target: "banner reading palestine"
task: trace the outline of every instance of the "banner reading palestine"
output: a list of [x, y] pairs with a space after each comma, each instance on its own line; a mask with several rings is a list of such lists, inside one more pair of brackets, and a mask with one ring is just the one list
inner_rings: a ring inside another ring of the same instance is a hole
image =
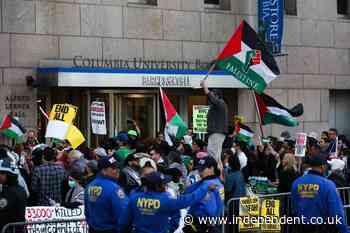
[[275, 79], [280, 72], [276, 62], [274, 58], [265, 46], [263, 41], [260, 40], [256, 32], [251, 28], [247, 22], [242, 21], [237, 30], [226, 45], [222, 52], [218, 56], [214, 62], [218, 67], [231, 73], [237, 79], [249, 88], [254, 90], [259, 94], [264, 91], [268, 83]]

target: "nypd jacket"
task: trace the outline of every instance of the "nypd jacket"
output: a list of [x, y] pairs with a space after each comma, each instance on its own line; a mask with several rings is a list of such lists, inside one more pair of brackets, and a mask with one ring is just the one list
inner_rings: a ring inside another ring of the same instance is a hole
[[121, 228], [121, 233], [137, 232], [138, 233], [166, 233], [170, 228], [169, 217], [174, 216], [174, 213], [179, 210], [189, 206], [198, 202], [208, 193], [208, 185], [204, 185], [192, 193], [187, 195], [181, 195], [175, 199], [171, 197], [167, 192], [135, 192], [131, 194], [128, 207], [122, 215], [120, 222]]
[[89, 184], [86, 188], [85, 193], [85, 215], [88, 226], [97, 231], [110, 231], [119, 232], [119, 226], [118, 224], [121, 214], [127, 206], [128, 200], [124, 192], [118, 184], [113, 180], [102, 175], [98, 175], [96, 179]]
[[213, 177], [208, 177], [194, 184], [187, 189], [185, 193], [194, 191], [192, 190], [197, 190], [203, 187], [207, 186], [211, 184], [216, 184], [217, 187], [214, 191], [207, 193], [205, 197], [199, 202], [191, 206], [188, 213], [195, 217], [199, 217], [208, 216], [213, 217], [220, 216], [223, 214], [224, 204], [224, 187], [219, 178], [215, 177], [211, 176]]
[[[344, 212], [342, 202], [337, 192], [335, 184], [331, 181], [325, 178], [319, 173], [315, 171], [310, 170], [307, 174], [299, 178], [293, 182], [292, 187], [292, 215], [305, 218], [306, 223], [314, 224], [315, 217], [321, 217], [325, 223], [328, 217], [332, 222], [327, 222], [331, 225], [336, 224], [336, 219], [339, 218], [341, 223], [336, 225], [336, 226], [341, 233], [346, 233], [348, 232], [346, 224]], [[316, 222], [319, 224], [321, 222]]]

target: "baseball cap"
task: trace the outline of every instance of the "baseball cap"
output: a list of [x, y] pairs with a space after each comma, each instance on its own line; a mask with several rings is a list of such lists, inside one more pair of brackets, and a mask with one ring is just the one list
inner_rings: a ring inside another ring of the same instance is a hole
[[319, 154], [315, 155], [309, 156], [305, 158], [305, 163], [312, 166], [312, 165], [317, 166], [319, 166], [327, 164], [327, 162], [326, 155], [322, 154]]
[[108, 155], [105, 149], [101, 147], [99, 147], [95, 149], [94, 152], [97, 156], [101, 158], [101, 157], [105, 157], [108, 156]]
[[98, 167], [100, 170], [106, 168], [113, 167], [120, 168], [120, 165], [118, 161], [112, 156], [108, 156], [104, 157], [99, 160], [98, 161]]
[[127, 142], [129, 139], [128, 134], [125, 132], [121, 132], [117, 135], [116, 140], [122, 142]]
[[142, 155], [138, 153], [136, 153], [136, 150], [130, 150], [129, 154], [127, 155], [124, 161], [126, 163], [129, 161], [142, 158]]
[[137, 137], [138, 135], [138, 133], [134, 130], [129, 130], [127, 134], [130, 136], [134, 136]]
[[16, 166], [15, 166], [10, 158], [5, 158], [1, 160], [0, 161], [0, 172], [6, 172], [16, 175], [18, 175], [19, 172]]
[[211, 156], [207, 156], [199, 160], [197, 164], [196, 169], [201, 170], [205, 170], [203, 169], [208, 168], [212, 167], [216, 168], [218, 164], [217, 163], [215, 159]]
[[165, 175], [159, 172], [152, 172], [144, 177], [145, 180], [150, 183], [157, 184], [165, 184], [171, 182], [172, 179], [171, 176]]
[[157, 170], [157, 166], [155, 162], [153, 162], [155, 161], [151, 159], [146, 157], [143, 157], [141, 158], [139, 163], [141, 168], [143, 168], [147, 165], [148, 165], [155, 169], [156, 170]]

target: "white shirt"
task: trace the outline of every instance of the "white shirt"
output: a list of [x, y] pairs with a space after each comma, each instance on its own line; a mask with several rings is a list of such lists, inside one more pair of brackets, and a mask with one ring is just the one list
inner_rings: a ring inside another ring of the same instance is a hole
[[238, 151], [238, 157], [240, 164], [240, 168], [241, 170], [245, 167], [247, 166], [247, 159], [248, 161], [247, 157], [244, 152], [240, 151], [239, 153]]

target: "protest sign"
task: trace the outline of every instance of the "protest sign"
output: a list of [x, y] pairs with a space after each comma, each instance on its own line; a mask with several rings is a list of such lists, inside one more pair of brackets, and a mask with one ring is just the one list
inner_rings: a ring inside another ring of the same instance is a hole
[[[38, 233], [55, 232], [66, 233], [77, 232], [86, 233], [88, 232], [87, 225], [84, 219], [85, 219], [84, 212], [84, 207], [82, 206], [78, 208], [73, 209], [69, 209], [62, 207], [49, 207], [45, 206], [41, 207], [40, 206], [36, 207], [26, 207], [25, 219], [27, 223], [33, 223], [26, 226], [28, 233]], [[58, 221], [58, 223], [39, 223], [43, 221]]]
[[261, 210], [261, 216], [264, 220], [264, 221], [260, 226], [262, 231], [265, 232], [279, 232], [281, 231], [281, 227], [278, 221], [280, 216], [280, 200], [272, 200], [274, 199], [267, 200], [267, 199], [262, 201]]
[[105, 108], [105, 104], [104, 102], [94, 101], [91, 105], [91, 122], [92, 130], [93, 134], [100, 135], [106, 135], [107, 133]]
[[240, 198], [239, 209], [239, 214], [240, 218], [239, 225], [239, 231], [250, 231], [259, 230], [259, 224], [258, 220], [259, 216], [259, 198], [257, 197], [246, 197], [244, 198]]
[[75, 119], [78, 108], [75, 106], [68, 104], [55, 104], [52, 109], [49, 116], [49, 120], [53, 120], [62, 121], [68, 124], [71, 124], [73, 121]]
[[295, 152], [295, 156], [301, 157], [305, 157], [306, 149], [307, 138], [307, 134], [305, 133], [297, 133], [296, 137]]
[[196, 133], [207, 133], [207, 116], [209, 108], [208, 106], [202, 105], [193, 105], [193, 132]]

